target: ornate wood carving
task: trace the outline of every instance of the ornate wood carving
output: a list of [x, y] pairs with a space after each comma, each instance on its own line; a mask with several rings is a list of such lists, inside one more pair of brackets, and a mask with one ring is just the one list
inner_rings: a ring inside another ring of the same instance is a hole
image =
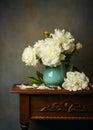
[[[87, 106], [79, 103], [69, 103], [68, 101], [64, 101], [62, 104], [62, 102], [58, 103], [54, 102], [56, 103], [49, 104], [49, 105], [42, 108], [41, 109], [40, 111], [45, 112], [90, 112], [88, 104]], [[93, 112], [93, 111], [92, 110], [92, 112]]]

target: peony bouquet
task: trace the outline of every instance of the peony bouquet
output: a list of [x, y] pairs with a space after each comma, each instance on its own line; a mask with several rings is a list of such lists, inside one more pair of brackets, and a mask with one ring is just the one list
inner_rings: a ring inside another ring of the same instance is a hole
[[56, 29], [55, 28], [54, 33], [45, 32], [45, 38], [36, 42], [32, 48], [30, 45], [26, 48], [25, 48], [23, 53], [22, 56], [22, 61], [26, 63], [26, 65], [31, 66], [36, 66], [39, 61], [44, 65], [46, 66], [55, 67], [61, 64], [61, 62], [67, 60], [69, 56], [70, 57], [75, 51], [78, 51], [81, 47], [82, 49], [82, 44], [80, 43], [75, 43], [75, 39], [74, 38], [71, 34], [70, 32], [66, 32], [63, 28], [63, 30]]
[[[24, 49], [22, 56], [22, 61], [28, 66], [35, 66], [40, 62], [42, 65], [52, 67], [56, 67], [61, 64], [63, 63], [70, 62], [71, 58], [75, 52], [80, 50], [82, 48], [82, 44], [81, 43], [77, 43], [76, 44], [75, 39], [71, 34], [71, 33], [64, 30], [56, 29], [55, 28], [54, 33], [50, 33], [47, 31], [44, 32], [44, 39], [40, 40], [37, 41], [33, 46], [33, 47], [29, 45], [29, 46]], [[73, 72], [67, 72], [62, 85], [62, 88], [72, 91], [75, 91], [84, 89], [88, 87], [89, 80], [88, 78], [83, 72], [81, 73], [77, 71]], [[38, 79], [34, 78], [35, 77], [30, 77], [31, 82], [32, 84], [36, 84], [41, 85], [43, 82], [42, 78], [42, 74], [39, 72], [37, 72]]]

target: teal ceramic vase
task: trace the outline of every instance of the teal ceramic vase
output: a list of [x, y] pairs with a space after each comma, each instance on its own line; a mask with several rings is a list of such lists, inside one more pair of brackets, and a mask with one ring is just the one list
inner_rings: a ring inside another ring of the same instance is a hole
[[45, 84], [46, 85], [50, 87], [54, 86], [52, 87], [61, 86], [64, 80], [65, 74], [65, 68], [63, 64], [62, 64], [56, 67], [52, 67], [46, 66], [43, 73], [43, 81]]

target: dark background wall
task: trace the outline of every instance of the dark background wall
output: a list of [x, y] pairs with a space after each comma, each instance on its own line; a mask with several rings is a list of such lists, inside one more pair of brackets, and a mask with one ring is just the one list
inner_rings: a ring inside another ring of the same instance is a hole
[[[36, 40], [43, 38], [42, 32], [45, 30], [48, 30], [52, 32], [56, 28], [65, 29], [73, 34], [77, 41], [79, 41], [83, 44], [83, 48], [81, 52], [73, 57], [73, 63], [77, 66], [89, 76], [91, 82], [93, 81], [92, 77], [93, 77], [93, 41], [93, 1], [91, 0], [0, 0], [0, 130], [19, 130], [19, 121], [18, 123], [19, 118], [18, 107], [19, 109], [18, 102], [18, 95], [14, 95], [10, 94], [10, 91], [14, 83], [26, 83], [27, 81], [27, 77], [32, 75], [34, 76], [35, 75], [35, 71], [33, 68], [25, 66], [23, 62], [22, 64], [21, 57], [24, 48], [28, 46], [29, 45], [33, 45]], [[32, 130], [44, 130], [61, 129], [63, 128], [65, 130], [69, 129], [73, 130], [82, 129], [89, 130], [90, 128], [90, 122], [86, 121], [81, 121], [67, 122], [69, 123], [64, 122], [65, 126], [60, 127], [61, 122], [56, 121], [52, 122], [44, 122], [46, 121], [41, 122], [41, 121], [37, 122], [33, 121], [31, 125], [32, 125]], [[45, 124], [46, 128], [43, 128]]]

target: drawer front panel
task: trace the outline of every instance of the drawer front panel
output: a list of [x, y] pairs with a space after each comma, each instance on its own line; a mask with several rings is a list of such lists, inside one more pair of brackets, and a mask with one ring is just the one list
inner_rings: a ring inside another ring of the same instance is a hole
[[80, 96], [74, 95], [48, 95], [50, 96], [44, 95], [35, 95], [34, 97], [34, 95], [29, 98], [31, 99], [30, 102], [31, 107], [30, 111], [31, 115], [31, 119], [93, 119], [93, 97], [88, 95], [83, 95], [79, 97]]

